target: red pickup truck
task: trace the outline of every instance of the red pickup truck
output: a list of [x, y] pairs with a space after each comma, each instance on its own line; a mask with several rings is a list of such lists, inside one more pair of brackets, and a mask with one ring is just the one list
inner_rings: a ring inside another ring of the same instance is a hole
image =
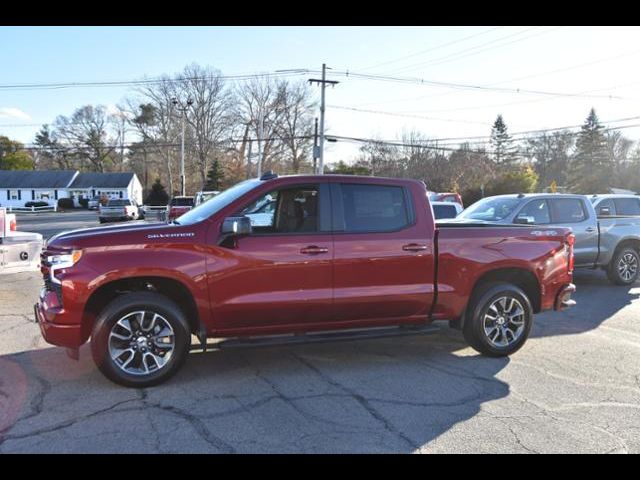
[[[458, 224], [435, 226], [424, 183], [413, 180], [331, 175], [279, 177], [270, 173], [234, 186], [169, 223], [101, 227], [62, 233], [50, 240], [42, 256], [41, 269], [46, 283], [34, 312], [47, 342], [68, 348], [77, 359], [77, 349], [91, 337], [91, 351], [98, 368], [110, 379], [125, 386], [144, 387], [162, 382], [178, 370], [192, 347], [192, 333], [206, 350], [207, 339], [303, 334], [326, 331], [419, 326], [441, 319], [462, 330], [470, 346], [489, 356], [507, 356], [520, 348], [529, 335], [534, 313], [549, 309], [560, 310], [572, 304], [573, 236], [568, 229], [517, 225]], [[271, 224], [252, 225], [247, 213], [268, 197], [276, 201]]]

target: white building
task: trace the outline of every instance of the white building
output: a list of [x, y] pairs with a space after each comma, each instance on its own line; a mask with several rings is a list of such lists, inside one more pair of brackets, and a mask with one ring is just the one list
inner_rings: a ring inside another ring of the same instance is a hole
[[91, 198], [104, 195], [112, 198], [134, 199], [138, 204], [142, 204], [142, 186], [135, 173], [82, 173], [75, 171], [0, 170], [0, 206], [23, 207], [27, 202], [38, 201], [44, 201], [51, 205], [55, 204], [59, 198], [73, 198], [77, 207], [81, 198]]

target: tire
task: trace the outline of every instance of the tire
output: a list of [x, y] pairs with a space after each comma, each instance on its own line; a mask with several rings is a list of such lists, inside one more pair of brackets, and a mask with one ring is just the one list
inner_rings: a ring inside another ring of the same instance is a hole
[[104, 224], [106, 221], [104, 219], [100, 218], [99, 217], [99, 222], [100, 224]]
[[640, 256], [637, 250], [630, 247], [623, 247], [616, 251], [607, 269], [607, 275], [610, 281], [616, 285], [625, 286], [631, 285], [638, 279], [638, 275], [640, 272]]
[[[471, 347], [483, 355], [494, 357], [503, 357], [513, 354], [523, 346], [529, 336], [533, 322], [533, 309], [530, 301], [522, 289], [509, 283], [491, 283], [486, 285], [473, 295], [467, 309], [466, 317], [463, 328], [464, 337]], [[496, 317], [496, 322], [491, 321], [490, 317]], [[498, 324], [503, 321], [507, 323]]]
[[[98, 316], [92, 330], [91, 345], [92, 356], [98, 368], [107, 378], [116, 383], [128, 387], [142, 388], [157, 385], [167, 380], [178, 371], [186, 359], [189, 350], [191, 339], [190, 328], [183, 312], [175, 303], [163, 295], [153, 292], [133, 292], [118, 297], [106, 306]], [[146, 312], [142, 317], [139, 312]], [[138, 324], [143, 317], [142, 325]]]

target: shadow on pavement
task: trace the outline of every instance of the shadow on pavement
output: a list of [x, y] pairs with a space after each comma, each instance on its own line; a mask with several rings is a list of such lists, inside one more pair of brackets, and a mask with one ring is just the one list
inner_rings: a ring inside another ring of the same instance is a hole
[[446, 333], [446, 328], [432, 335], [291, 346], [234, 349], [191, 355], [182, 370], [166, 384], [145, 390], [126, 389], [108, 382], [94, 367], [86, 346], [82, 349], [79, 363], [68, 359], [62, 349], [48, 348], [0, 357], [0, 452], [23, 451], [81, 452], [156, 451], [265, 452], [413, 452], [458, 424], [477, 415], [483, 403], [508, 396], [510, 386], [495, 377], [510, 360], [460, 355], [457, 351], [465, 347], [460, 335]]
[[562, 312], [550, 312], [536, 316], [531, 337], [548, 337], [556, 335], [571, 335], [596, 329], [606, 320], [640, 297], [640, 289], [637, 284], [626, 287], [615, 285], [609, 282], [605, 273], [599, 270], [577, 270], [574, 274], [574, 282], [577, 288], [574, 298], [578, 302], [576, 306]]

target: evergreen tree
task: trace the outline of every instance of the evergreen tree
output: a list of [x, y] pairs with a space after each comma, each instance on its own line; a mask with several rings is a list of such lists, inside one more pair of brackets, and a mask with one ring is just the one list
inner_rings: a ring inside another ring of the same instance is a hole
[[498, 115], [491, 129], [490, 144], [491, 148], [492, 158], [497, 165], [506, 166], [510, 166], [516, 161], [516, 155], [514, 146], [511, 138], [507, 131], [507, 127], [503, 119], [502, 115]]
[[158, 178], [152, 186], [151, 190], [145, 201], [145, 205], [156, 206], [163, 206], [168, 204], [169, 200], [169, 196], [165, 189], [164, 185], [162, 185], [159, 178]]
[[600, 123], [593, 107], [578, 135], [576, 143], [576, 150], [571, 165], [569, 176], [569, 185], [574, 192], [584, 194], [609, 193], [614, 169], [614, 163], [607, 151], [607, 140], [603, 131], [604, 127]]
[[222, 169], [218, 160], [217, 159], [213, 161], [210, 169], [207, 174], [207, 180], [203, 190], [210, 190], [215, 191], [220, 190], [220, 185], [224, 176], [224, 173]]

